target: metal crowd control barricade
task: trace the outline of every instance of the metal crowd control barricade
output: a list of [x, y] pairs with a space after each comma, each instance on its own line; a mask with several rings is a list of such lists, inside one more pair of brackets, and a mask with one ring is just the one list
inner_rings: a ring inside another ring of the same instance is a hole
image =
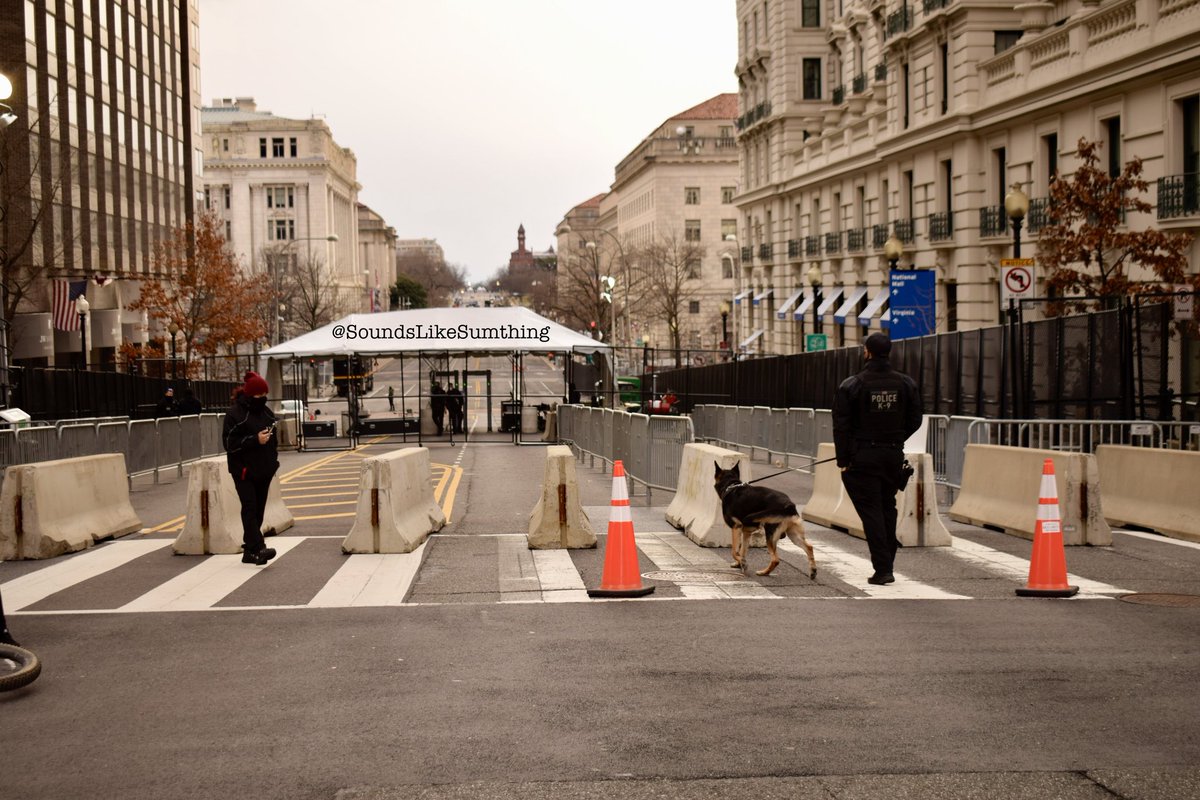
[[201, 436], [201, 447], [204, 458], [225, 453], [224, 444], [222, 440], [224, 415], [219, 414], [202, 414], [200, 418]]
[[766, 447], [770, 456], [780, 455], [785, 461], [787, 458], [787, 441], [788, 411], [784, 409], [770, 409], [769, 416]]
[[64, 425], [58, 428], [58, 445], [55, 457], [61, 459], [92, 455], [98, 452], [97, 443], [96, 426], [92, 424], [78, 424], [76, 425]]
[[974, 419], [969, 427], [968, 438], [971, 443], [983, 441], [993, 444], [1084, 453], [1094, 453], [1097, 446], [1108, 444], [1139, 446], [1157, 448], [1164, 443], [1160, 424], [1152, 421], [1067, 420], [1014, 420]]
[[750, 445], [752, 458], [755, 449], [770, 450], [771, 416], [771, 408], [763, 406], [755, 406], [751, 412], [751, 437], [746, 443]]
[[652, 456], [651, 449], [651, 420], [648, 415], [638, 414], [629, 415], [628, 424], [629, 432], [627, 460], [623, 458], [626, 468], [626, 473], [638, 482], [648, 485], [650, 478]]
[[156, 420], [136, 420], [129, 423], [129, 448], [127, 452], [127, 469], [130, 478], [153, 473], [157, 484], [158, 476], [158, 462], [157, 429]]
[[19, 460], [15, 463], [32, 463], [51, 460], [59, 458], [58, 437], [58, 431], [56, 427], [41, 426], [43, 427], [26, 428], [17, 430], [19, 447]]
[[737, 422], [737, 431], [736, 436], [731, 437], [730, 441], [737, 444], [748, 446], [753, 443], [754, 407], [739, 407], [736, 414]]
[[790, 456], [794, 455], [806, 459], [811, 459], [815, 454], [816, 448], [815, 439], [816, 427], [814, 410], [804, 408], [788, 409], [787, 414], [784, 439], [786, 449], [789, 456], [785, 464], [790, 467]]
[[174, 465], [178, 465], [179, 475], [182, 475], [180, 427], [178, 417], [156, 419], [157, 450], [155, 475], [157, 480], [159, 470]]
[[684, 445], [695, 441], [693, 420], [687, 417], [655, 417], [649, 419], [649, 438], [650, 468], [647, 482], [648, 500], [653, 489], [662, 489], [673, 492], [677, 490]]
[[203, 457], [201, 426], [200, 416], [191, 415], [179, 417], [178, 421], [180, 437], [180, 463], [190, 463]]
[[833, 426], [832, 411], [825, 409], [819, 409], [814, 411], [815, 430], [815, 436], [813, 452], [814, 456], [819, 443], [833, 443]]
[[631, 432], [632, 414], [609, 412], [609, 419], [612, 429], [612, 446], [607, 451], [608, 459], [613, 461], [620, 460], [626, 462], [630, 461], [631, 451]]
[[20, 454], [19, 443], [17, 439], [17, 434], [15, 430], [2, 430], [0, 433], [0, 468], [4, 468], [20, 463], [19, 458]]
[[[96, 439], [97, 453], [128, 453], [130, 440], [129, 429], [129, 421], [123, 422], [109, 422], [101, 423], [96, 426]], [[127, 472], [129, 468], [127, 463]]]

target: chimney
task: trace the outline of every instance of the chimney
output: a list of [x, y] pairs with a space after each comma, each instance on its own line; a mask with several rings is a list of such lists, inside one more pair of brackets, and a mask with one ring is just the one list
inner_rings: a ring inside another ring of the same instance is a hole
[[238, 97], [236, 100], [236, 106], [240, 111], [251, 112], [256, 111], [256, 104], [253, 97]]

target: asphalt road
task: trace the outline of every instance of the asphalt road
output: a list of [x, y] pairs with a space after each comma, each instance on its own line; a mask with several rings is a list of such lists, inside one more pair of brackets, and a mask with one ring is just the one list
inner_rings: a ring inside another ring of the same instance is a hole
[[[45, 662], [43, 676], [27, 689], [0, 695], [0, 786], [12, 798], [679, 798], [1147, 798], [1200, 799], [1200, 609], [1134, 605], [1101, 593], [1066, 601], [1015, 598], [1016, 580], [956, 556], [957, 541], [1028, 559], [1028, 541], [952, 523], [956, 547], [901, 550], [894, 593], [869, 594], [859, 575], [837, 563], [867, 552], [861, 540], [810, 526], [821, 574], [811, 582], [794, 557], [768, 578], [749, 577], [760, 599], [697, 600], [667, 580], [645, 601], [503, 602], [503, 548], [523, 532], [541, 473], [541, 449], [479, 443], [430, 449], [453, 522], [431, 540], [406, 602], [401, 606], [315, 608], [304, 604], [343, 562], [337, 544], [352, 522], [353, 506], [334, 496], [360, 457], [389, 446], [379, 442], [356, 454], [288, 454], [286, 494], [299, 522], [284, 536], [306, 538], [230, 596], [203, 611], [135, 613], [115, 607], [154, 582], [180, 576], [206, 560], [157, 551], [9, 615], [10, 628]], [[1070, 573], [1128, 591], [1200, 595], [1200, 548], [1118, 532], [1113, 548], [1070, 548]], [[135, 484], [134, 504], [150, 532], [107, 545], [172, 538], [185, 492], [184, 480]], [[599, 581], [610, 477], [582, 464], [582, 498], [601, 536], [601, 549], [570, 553], [580, 579], [589, 586]], [[655, 494], [653, 506], [634, 496], [637, 533], [669, 535], [661, 513], [670, 496]], [[8, 584], [54, 564], [25, 562], [0, 564], [0, 582]], [[811, 478], [793, 473], [772, 482], [801, 500], [811, 491]], [[923, 585], [964, 599], [901, 599]]]

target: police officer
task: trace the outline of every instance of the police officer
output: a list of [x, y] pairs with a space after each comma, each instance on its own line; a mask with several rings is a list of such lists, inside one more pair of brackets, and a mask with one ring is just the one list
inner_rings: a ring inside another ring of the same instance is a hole
[[889, 358], [892, 343], [884, 333], [873, 333], [864, 342], [865, 365], [861, 372], [845, 380], [838, 389], [833, 406], [833, 425], [837, 464], [841, 468], [843, 484], [862, 521], [875, 573], [867, 581], [875, 586], [894, 583], [893, 564], [898, 542], [896, 536], [897, 518], [896, 493], [900, 484], [904, 460], [903, 443], [921, 426], [922, 401], [916, 384], [910, 377], [892, 369]]

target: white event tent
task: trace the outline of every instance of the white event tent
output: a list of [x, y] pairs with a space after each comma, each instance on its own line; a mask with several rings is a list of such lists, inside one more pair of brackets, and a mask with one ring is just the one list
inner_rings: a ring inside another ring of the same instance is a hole
[[524, 307], [499, 307], [495, 308], [435, 308], [352, 315], [263, 351], [262, 357], [274, 359], [351, 355], [381, 355], [411, 353], [495, 353], [562, 352], [588, 354], [609, 351], [609, 346], [545, 318]]

